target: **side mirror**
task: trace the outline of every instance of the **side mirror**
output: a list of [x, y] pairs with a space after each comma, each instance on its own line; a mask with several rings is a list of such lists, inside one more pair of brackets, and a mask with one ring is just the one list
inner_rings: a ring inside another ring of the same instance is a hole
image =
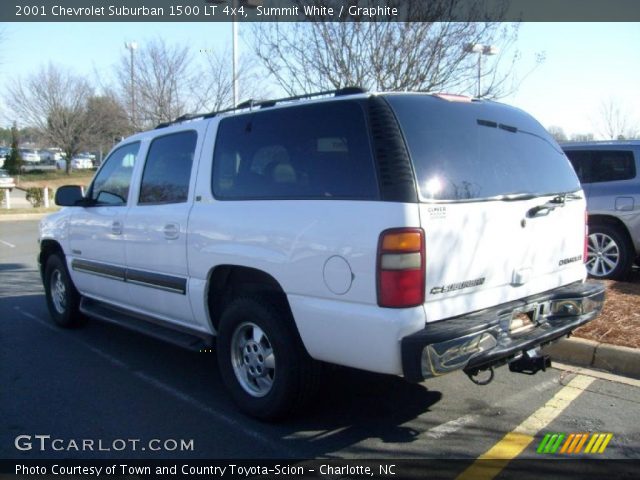
[[83, 189], [81, 186], [73, 185], [65, 185], [57, 189], [55, 195], [55, 204], [59, 206], [79, 206], [84, 202], [84, 198]]

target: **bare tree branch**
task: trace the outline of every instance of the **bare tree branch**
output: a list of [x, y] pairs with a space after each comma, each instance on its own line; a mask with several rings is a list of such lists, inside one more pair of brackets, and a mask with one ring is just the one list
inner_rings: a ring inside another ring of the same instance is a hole
[[596, 128], [599, 134], [607, 139], [616, 140], [632, 139], [638, 137], [640, 134], [637, 123], [633, 120], [630, 113], [619, 100], [611, 97], [602, 102], [599, 109], [599, 116], [596, 122]]
[[[254, 50], [260, 62], [286, 92], [294, 94], [356, 85], [375, 90], [400, 90], [445, 91], [453, 93], [475, 93], [478, 74], [478, 56], [464, 48], [471, 43], [498, 44], [502, 53], [496, 57], [482, 59], [482, 97], [500, 97], [512, 92], [516, 85], [512, 68], [518, 59], [518, 54], [510, 51], [517, 37], [518, 25], [493, 22], [450, 22], [428, 21], [443, 18], [450, 3], [437, 0], [426, 2], [408, 0], [397, 4], [415, 10], [423, 22], [328, 22], [321, 17], [309, 18], [309, 22], [288, 24], [264, 23], [254, 25]], [[358, 0], [350, 3], [369, 5], [371, 0]]]
[[92, 127], [91, 120], [86, 114], [87, 101], [94, 91], [88, 82], [83, 78], [50, 64], [26, 79], [16, 78], [8, 85], [5, 101], [16, 117], [26, 124], [35, 127], [46, 141], [62, 149], [67, 155], [67, 173], [70, 168], [70, 159], [86, 146], [89, 131]]

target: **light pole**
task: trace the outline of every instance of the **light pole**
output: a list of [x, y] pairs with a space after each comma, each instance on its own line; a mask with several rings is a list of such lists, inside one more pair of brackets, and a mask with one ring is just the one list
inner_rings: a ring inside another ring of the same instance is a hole
[[492, 55], [496, 55], [499, 51], [498, 47], [493, 45], [473, 44], [468, 44], [465, 48], [466, 52], [474, 53], [478, 53], [477, 76], [477, 97], [480, 98], [482, 94], [481, 80], [482, 78], [482, 59], [483, 55], [491, 56]]
[[131, 99], [131, 113], [132, 125], [135, 130], [136, 127], [135, 102], [134, 72], [134, 51], [138, 48], [138, 44], [135, 42], [125, 42], [125, 48], [130, 51], [130, 77]]
[[[233, 107], [237, 106], [239, 102], [238, 93], [238, 28], [236, 17], [240, 6], [247, 9], [255, 9], [262, 4], [262, 0], [231, 0], [231, 11], [233, 12], [232, 21], [232, 80], [233, 102]], [[226, 0], [212, 0], [213, 3], [218, 4], [226, 3]]]

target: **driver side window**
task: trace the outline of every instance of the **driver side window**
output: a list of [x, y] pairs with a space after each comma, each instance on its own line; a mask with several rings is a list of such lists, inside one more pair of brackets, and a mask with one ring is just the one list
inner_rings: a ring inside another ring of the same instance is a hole
[[115, 206], [120, 205], [126, 205], [135, 160], [140, 146], [140, 142], [136, 142], [121, 147], [114, 151], [105, 161], [105, 163], [95, 178], [91, 189], [90, 198], [98, 204]]

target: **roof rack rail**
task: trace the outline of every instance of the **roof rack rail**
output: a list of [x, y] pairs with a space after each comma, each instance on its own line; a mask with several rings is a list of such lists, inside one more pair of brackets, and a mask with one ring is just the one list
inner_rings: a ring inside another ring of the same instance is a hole
[[199, 114], [186, 114], [179, 117], [172, 121], [164, 122], [159, 124], [154, 128], [161, 129], [184, 121], [193, 120], [199, 118], [211, 118], [219, 114], [226, 113], [238, 110], [249, 109], [257, 107], [262, 109], [275, 106], [279, 103], [307, 99], [332, 95], [335, 97], [367, 93], [366, 89], [356, 86], [351, 86], [333, 90], [329, 90], [269, 100], [255, 100], [251, 99], [240, 103], [234, 107], [207, 113]]

